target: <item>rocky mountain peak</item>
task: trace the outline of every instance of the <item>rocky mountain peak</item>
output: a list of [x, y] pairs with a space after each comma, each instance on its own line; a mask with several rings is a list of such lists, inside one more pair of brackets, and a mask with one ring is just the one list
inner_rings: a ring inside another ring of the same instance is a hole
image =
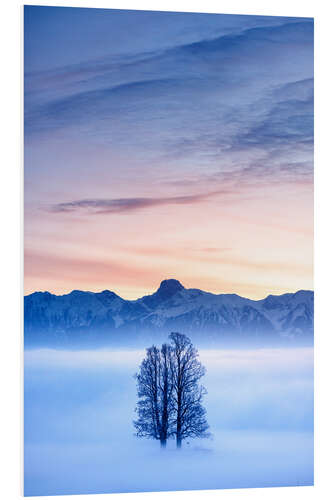
[[184, 290], [184, 287], [178, 280], [174, 279], [167, 279], [162, 281], [156, 293], [160, 298], [165, 299], [172, 297], [173, 295], [179, 291]]

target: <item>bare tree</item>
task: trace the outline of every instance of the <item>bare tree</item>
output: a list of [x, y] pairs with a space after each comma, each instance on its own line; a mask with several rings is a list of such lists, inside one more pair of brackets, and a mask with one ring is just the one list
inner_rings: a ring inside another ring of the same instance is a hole
[[182, 334], [173, 332], [170, 336], [171, 344], [163, 344], [161, 350], [154, 346], [146, 349], [146, 357], [141, 363], [139, 373], [135, 375], [139, 400], [136, 409], [138, 417], [134, 422], [137, 436], [153, 438], [160, 441], [161, 447], [165, 447], [169, 437], [176, 437], [177, 447], [180, 448], [184, 438], [192, 437], [208, 437], [206, 416], [206, 412], [202, 405], [202, 400], [207, 390], [199, 384], [199, 380], [205, 374], [205, 369], [198, 359], [198, 352], [193, 346], [189, 338]]
[[170, 367], [171, 359], [170, 346], [164, 344], [160, 351], [155, 345], [146, 350], [146, 356], [141, 364], [139, 373], [135, 375], [137, 382], [137, 390], [139, 399], [136, 410], [138, 418], [134, 423], [138, 437], [147, 437], [160, 440], [161, 447], [166, 447], [167, 438], [170, 436], [169, 425], [172, 386], [171, 371]]
[[191, 437], [209, 437], [208, 426], [205, 415], [206, 411], [202, 405], [203, 396], [207, 393], [206, 389], [201, 385], [199, 385], [199, 381], [205, 373], [205, 369], [198, 359], [198, 352], [192, 344], [189, 338], [182, 334], [173, 331], [170, 336], [173, 356], [172, 371], [173, 399], [172, 397], [174, 420], [173, 432], [176, 437], [177, 447], [180, 448], [184, 438]]
[[172, 409], [171, 405], [172, 401], [172, 393], [173, 389], [172, 382], [172, 353], [170, 345], [163, 344], [161, 349], [161, 353], [160, 357], [161, 361], [160, 376], [160, 387], [161, 413], [161, 445], [162, 447], [166, 446], [166, 442], [171, 433], [170, 428], [170, 417]]

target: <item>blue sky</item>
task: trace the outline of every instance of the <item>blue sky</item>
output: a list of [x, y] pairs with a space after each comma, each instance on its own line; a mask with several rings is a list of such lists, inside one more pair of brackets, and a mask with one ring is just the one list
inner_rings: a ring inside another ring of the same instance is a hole
[[[313, 91], [313, 19], [225, 15], [25, 6], [25, 145], [27, 289], [68, 290], [82, 286], [92, 289], [106, 288], [102, 275], [94, 276], [93, 271], [106, 256], [114, 256], [110, 266], [117, 291], [133, 297], [155, 288], [155, 284], [168, 275], [175, 276], [185, 283], [215, 291], [238, 291], [257, 298], [267, 293], [312, 288]], [[190, 267], [183, 266], [189, 249], [215, 248], [221, 260], [203, 268], [194, 255]], [[61, 281], [47, 270], [51, 267], [65, 274], [77, 255], [82, 265], [91, 269], [82, 283], [73, 275]], [[264, 274], [252, 271], [257, 259], [265, 262]], [[177, 255], [162, 255], [171, 238]], [[133, 245], [133, 234], [138, 226], [142, 227], [142, 240]], [[96, 247], [84, 237], [87, 229], [96, 236]], [[123, 267], [123, 275], [112, 272]], [[200, 221], [200, 229], [196, 229], [194, 221]], [[228, 276], [219, 281], [217, 275]], [[150, 248], [144, 245], [151, 238]], [[228, 238], [232, 226], [233, 238]]]

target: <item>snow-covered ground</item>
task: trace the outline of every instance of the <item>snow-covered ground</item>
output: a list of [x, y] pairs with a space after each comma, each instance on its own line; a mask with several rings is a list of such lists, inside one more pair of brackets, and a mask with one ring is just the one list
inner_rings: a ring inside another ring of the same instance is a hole
[[203, 382], [208, 390], [205, 402], [212, 438], [185, 441], [182, 450], [176, 450], [174, 441], [169, 441], [166, 450], [160, 450], [158, 442], [136, 438], [132, 424], [136, 399], [136, 388], [133, 376], [143, 356], [143, 351], [85, 351], [33, 350], [25, 352], [25, 495], [71, 494], [166, 490], [308, 485], [313, 484], [313, 348], [292, 348], [287, 349], [225, 350], [200, 350], [200, 358], [208, 370]]

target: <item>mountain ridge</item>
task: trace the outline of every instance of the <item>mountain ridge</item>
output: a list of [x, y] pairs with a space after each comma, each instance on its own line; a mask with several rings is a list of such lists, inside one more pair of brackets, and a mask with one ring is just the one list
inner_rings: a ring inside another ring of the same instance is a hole
[[51, 292], [47, 290], [37, 290], [28, 294], [24, 295], [24, 299], [25, 298], [38, 294], [46, 294], [51, 295], [57, 297], [65, 297], [75, 293], [98, 294], [103, 294], [108, 293], [115, 295], [120, 298], [129, 302], [135, 302], [149, 296], [153, 295], [157, 293], [163, 283], [168, 282], [175, 281], [179, 283], [182, 289], [189, 290], [198, 290], [205, 293], [210, 294], [214, 296], [235, 296], [239, 297], [243, 299], [250, 300], [254, 302], [265, 300], [269, 297], [280, 297], [288, 295], [294, 295], [301, 292], [314, 293], [314, 290], [300, 289], [295, 292], [287, 292], [280, 294], [269, 294], [261, 299], [251, 299], [247, 297], [240, 295], [236, 293], [223, 293], [225, 292], [217, 293], [211, 292], [194, 288], [186, 288], [177, 280], [173, 278], [168, 278], [161, 281], [158, 289], [150, 294], [139, 297], [135, 299], [125, 299], [115, 292], [109, 289], [105, 289], [101, 291], [97, 291], [83, 290], [74, 289], [67, 293], [62, 294], [58, 294]]
[[98, 340], [126, 342], [127, 340], [154, 339], [176, 330], [181, 331], [195, 339], [210, 341], [227, 339], [262, 338], [266, 339], [281, 338], [311, 338], [313, 334], [313, 291], [305, 290], [278, 295], [269, 295], [263, 299], [253, 300], [234, 294], [215, 294], [192, 288], [185, 288], [178, 280], [168, 279], [162, 281], [158, 289], [153, 293], [134, 300], [126, 300], [110, 290], [95, 292], [75, 290], [67, 294], [57, 295], [46, 292], [35, 292], [24, 297], [25, 343], [35, 342], [44, 344], [53, 339], [58, 341], [72, 339], [82, 340], [89, 338]]

